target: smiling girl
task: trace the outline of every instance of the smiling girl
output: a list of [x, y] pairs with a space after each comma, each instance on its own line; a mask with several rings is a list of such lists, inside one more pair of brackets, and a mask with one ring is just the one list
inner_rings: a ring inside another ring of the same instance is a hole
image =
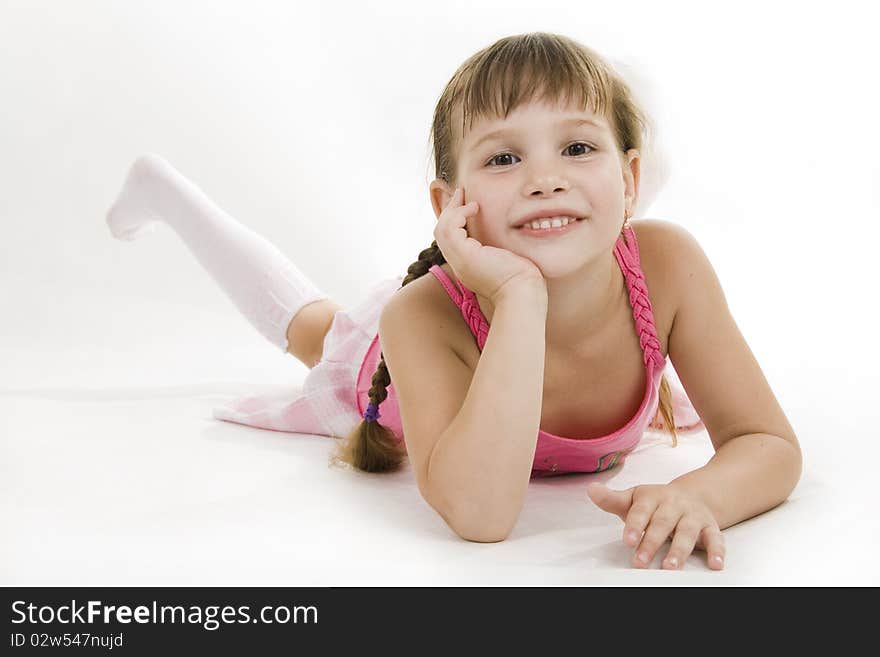
[[[346, 312], [330, 300], [270, 243], [235, 221], [160, 157], [150, 155], [137, 159], [107, 220], [115, 237], [132, 240], [162, 220], [177, 231], [242, 312], [264, 336], [311, 367], [300, 397], [280, 402], [250, 395], [214, 412], [217, 418], [272, 429], [341, 437], [336, 460], [370, 472], [395, 470], [408, 456], [422, 496], [461, 538], [483, 542], [504, 540], [514, 528], [531, 478], [570, 472], [596, 473], [622, 464], [650, 426], [668, 430], [707, 429], [716, 453], [707, 464], [664, 485], [644, 485], [617, 492], [595, 482], [586, 489], [594, 504], [624, 520], [624, 542], [635, 550], [633, 566], [647, 567], [666, 539], [673, 538], [662, 567], [679, 569], [696, 547], [706, 551], [710, 568], [721, 569], [725, 550], [721, 530], [777, 506], [789, 496], [801, 474], [801, 455], [797, 438], [731, 315], [715, 272], [697, 241], [679, 225], [662, 219], [630, 221], [637, 208], [648, 118], [619, 74], [594, 51], [562, 35], [534, 33], [503, 38], [467, 59], [448, 83], [436, 106], [432, 130], [436, 177], [428, 191], [436, 217], [435, 240], [401, 276], [376, 286], [364, 303]], [[670, 358], [685, 390], [670, 386], [663, 373]]]

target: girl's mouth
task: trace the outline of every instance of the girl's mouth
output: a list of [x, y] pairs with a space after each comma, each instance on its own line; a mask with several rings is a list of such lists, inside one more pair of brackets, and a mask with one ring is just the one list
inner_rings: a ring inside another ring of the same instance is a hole
[[570, 218], [566, 225], [552, 226], [544, 228], [534, 228], [528, 224], [515, 228], [524, 235], [530, 237], [549, 237], [553, 235], [558, 235], [569, 232], [584, 221], [584, 219], [580, 219], [572, 220]]

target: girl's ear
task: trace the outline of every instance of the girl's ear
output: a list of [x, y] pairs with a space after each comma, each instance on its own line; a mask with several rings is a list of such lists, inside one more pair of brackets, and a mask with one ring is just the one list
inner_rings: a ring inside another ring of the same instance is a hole
[[435, 215], [438, 219], [444, 208], [447, 206], [453, 195], [454, 191], [444, 180], [438, 178], [431, 182], [429, 189], [430, 199]]
[[625, 153], [623, 172], [625, 187], [625, 198], [626, 208], [631, 216], [635, 211], [638, 201], [639, 195], [641, 159], [640, 152], [636, 149], [630, 149]]

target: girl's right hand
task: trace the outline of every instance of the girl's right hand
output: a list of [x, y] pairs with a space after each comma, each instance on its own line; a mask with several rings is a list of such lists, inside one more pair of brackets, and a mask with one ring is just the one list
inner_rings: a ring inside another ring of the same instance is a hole
[[467, 234], [466, 227], [467, 219], [477, 214], [478, 204], [474, 201], [463, 204], [463, 190], [457, 187], [451, 199], [439, 217], [434, 232], [435, 240], [446, 260], [464, 286], [496, 304], [502, 294], [519, 285], [538, 285], [546, 291], [546, 283], [540, 271], [534, 262], [505, 249], [484, 245]]

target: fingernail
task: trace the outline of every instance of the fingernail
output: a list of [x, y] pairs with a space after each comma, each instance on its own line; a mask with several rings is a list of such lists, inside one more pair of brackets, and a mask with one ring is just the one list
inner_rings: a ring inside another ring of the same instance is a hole
[[723, 559], [720, 555], [717, 555], [713, 556], [713, 561], [715, 564], [720, 566], [723, 565]]
[[648, 561], [648, 555], [643, 552], [638, 554], [637, 558], [641, 563], [646, 564]]
[[670, 568], [677, 568], [678, 564], [678, 559], [674, 557], [670, 557], [666, 562], [667, 567]]
[[630, 543], [633, 543], [638, 540], [638, 533], [634, 530], [627, 533], [627, 538]]

